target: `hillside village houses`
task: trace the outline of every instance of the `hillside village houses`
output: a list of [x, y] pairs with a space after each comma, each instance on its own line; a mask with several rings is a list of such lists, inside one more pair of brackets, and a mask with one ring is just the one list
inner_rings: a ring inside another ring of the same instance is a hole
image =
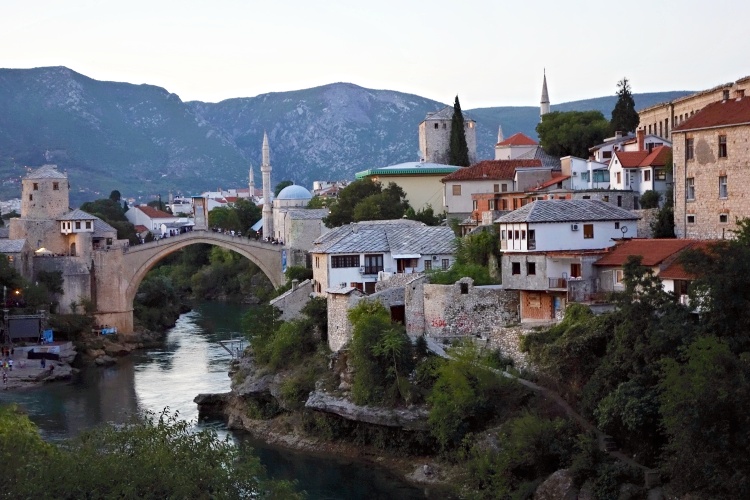
[[124, 216], [135, 226], [142, 226], [146, 228], [155, 236], [164, 237], [173, 236], [191, 230], [194, 224], [191, 218], [185, 217], [178, 217], [153, 207], [145, 205], [130, 207]]

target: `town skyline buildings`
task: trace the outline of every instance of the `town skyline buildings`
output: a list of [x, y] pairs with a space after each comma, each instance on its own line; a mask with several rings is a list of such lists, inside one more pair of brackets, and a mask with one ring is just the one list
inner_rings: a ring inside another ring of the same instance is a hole
[[[96, 2], [73, 0], [63, 3], [45, 0], [34, 3], [11, 1], [0, 22], [4, 35], [0, 41], [0, 68], [64, 66], [95, 79], [157, 85], [179, 95], [182, 100], [218, 101], [314, 87], [342, 81], [369, 88], [395, 90], [449, 103], [457, 93], [465, 109], [492, 106], [537, 106], [544, 69], [548, 75], [550, 102], [558, 103], [615, 94], [617, 81], [627, 76], [635, 93], [677, 90], [701, 90], [745, 76], [742, 66], [750, 41], [734, 34], [743, 32], [743, 21], [750, 16], [750, 4], [726, 2], [731, 16], [698, 16], [704, 6], [689, 0], [674, 8], [670, 1], [632, 1], [626, 9], [620, 4], [596, 4], [582, 0], [563, 4], [547, 1], [530, 4], [504, 4], [478, 0], [461, 9], [446, 0], [430, 2], [330, 2], [323, 6], [295, 0], [276, 4], [221, 0], [203, 5], [166, 1]], [[632, 28], [641, 25], [647, 34], [650, 26], [660, 26], [650, 36], [636, 35]], [[667, 54], [690, 54], [676, 65], [668, 61]], [[603, 33], [595, 43], [590, 33]], [[700, 71], [690, 61], [700, 61]]]

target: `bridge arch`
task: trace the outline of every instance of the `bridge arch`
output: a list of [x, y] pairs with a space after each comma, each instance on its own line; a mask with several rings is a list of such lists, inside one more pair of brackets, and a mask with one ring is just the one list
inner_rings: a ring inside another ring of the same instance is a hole
[[[140, 284], [148, 272], [160, 261], [167, 256], [189, 245], [205, 243], [236, 252], [254, 263], [267, 276], [274, 287], [279, 287], [285, 282], [282, 270], [282, 247], [244, 238], [206, 231], [193, 231], [153, 242], [122, 249], [121, 252], [112, 252], [100, 255], [103, 259], [96, 279], [97, 317], [98, 323], [117, 326], [120, 332], [133, 332], [133, 302]], [[114, 262], [115, 258], [121, 262]]]

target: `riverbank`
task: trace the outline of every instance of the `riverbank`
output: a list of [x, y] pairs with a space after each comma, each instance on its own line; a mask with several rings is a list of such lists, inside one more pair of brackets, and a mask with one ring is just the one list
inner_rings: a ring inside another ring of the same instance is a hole
[[14, 348], [14, 354], [9, 358], [13, 360], [12, 370], [10, 366], [5, 372], [5, 382], [2, 386], [4, 390], [26, 389], [57, 380], [69, 380], [76, 371], [72, 366], [73, 361], [76, 357], [77, 352], [72, 342], [56, 342], [44, 345], [44, 349], [55, 351], [55, 354], [59, 354], [59, 360], [45, 359], [43, 364], [41, 359], [28, 359], [28, 352], [37, 349], [43, 346], [26, 346]]

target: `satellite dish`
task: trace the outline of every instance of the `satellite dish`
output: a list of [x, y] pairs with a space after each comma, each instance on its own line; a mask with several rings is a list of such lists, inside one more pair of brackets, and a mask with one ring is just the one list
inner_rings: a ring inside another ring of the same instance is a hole
[[621, 231], [623, 234], [623, 236], [627, 233], [628, 229], [628, 227], [627, 226], [623, 226], [621, 229]]

